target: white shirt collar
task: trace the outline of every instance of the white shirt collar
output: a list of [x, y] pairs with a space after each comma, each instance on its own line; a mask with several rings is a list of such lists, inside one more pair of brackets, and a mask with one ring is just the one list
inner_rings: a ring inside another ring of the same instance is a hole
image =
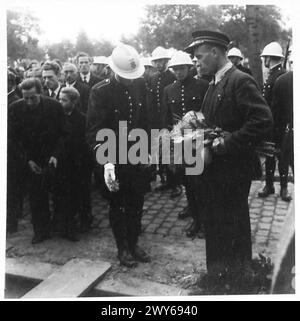
[[84, 81], [84, 77], [85, 77], [87, 82], [91, 81], [90, 80], [91, 73], [89, 71], [89, 73], [85, 75], [81, 73], [80, 72], [80, 76], [82, 80], [83, 81]]
[[214, 83], [216, 84], [222, 80], [222, 79], [225, 75], [225, 74], [233, 65], [229, 60], [220, 70], [219, 69], [215, 75], [215, 81]]
[[[55, 96], [56, 97], [57, 97], [60, 90], [61, 85], [59, 84], [57, 88], [54, 90]], [[50, 97], [52, 93], [52, 90], [48, 89], [49, 95]]]

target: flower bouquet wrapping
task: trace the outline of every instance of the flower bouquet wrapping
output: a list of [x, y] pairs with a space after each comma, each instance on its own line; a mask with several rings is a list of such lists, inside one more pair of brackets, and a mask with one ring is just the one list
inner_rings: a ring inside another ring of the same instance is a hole
[[[181, 154], [176, 152], [176, 150], [178, 151], [177, 145], [191, 144], [193, 152], [201, 148], [203, 149], [203, 153], [204, 165], [211, 163], [211, 153], [210, 148], [215, 143], [215, 139], [219, 137], [223, 137], [223, 132], [219, 127], [211, 128], [206, 124], [204, 116], [201, 112], [190, 111], [181, 119], [177, 119], [177, 123], [173, 127], [171, 131], [165, 131], [160, 137], [160, 145], [161, 149], [160, 160], [162, 163], [166, 163], [166, 160], [169, 156], [170, 162], [170, 169], [174, 171], [176, 166], [181, 165], [185, 166], [184, 159]], [[170, 155], [164, 153], [164, 148], [170, 141]]]

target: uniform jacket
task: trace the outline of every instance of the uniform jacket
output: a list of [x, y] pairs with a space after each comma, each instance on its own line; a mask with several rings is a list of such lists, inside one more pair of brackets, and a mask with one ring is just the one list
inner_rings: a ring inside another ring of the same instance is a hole
[[96, 135], [99, 130], [106, 128], [112, 129], [116, 133], [118, 142], [119, 121], [127, 121], [128, 129], [127, 128], [128, 134], [132, 128], [141, 128], [148, 131], [148, 123], [146, 101], [146, 89], [144, 80], [140, 78], [133, 81], [133, 83], [128, 87], [126, 87], [117, 81], [114, 76], [109, 79], [104, 80], [93, 87], [90, 94], [87, 116], [87, 141], [91, 148], [94, 148], [97, 144], [96, 139]]
[[161, 73], [154, 74], [150, 79], [149, 83], [148, 102], [149, 113], [151, 116], [150, 120], [150, 124], [151, 128], [156, 128], [161, 129], [163, 124], [162, 121], [162, 114], [163, 92], [165, 87], [170, 84], [174, 82], [176, 79], [173, 73], [169, 70]]
[[239, 70], [248, 74], [252, 76], [252, 73], [250, 69], [240, 64], [237, 66], [237, 70], [238, 68]]
[[213, 155], [213, 162], [207, 167], [210, 168], [210, 173], [222, 181], [229, 179], [238, 180], [251, 177], [255, 145], [265, 138], [273, 124], [271, 112], [260, 92], [258, 85], [252, 77], [232, 67], [225, 74], [221, 81], [215, 84], [211, 82], [202, 106], [202, 110], [207, 124], [212, 127], [217, 126], [226, 131], [225, 144], [225, 155]]
[[274, 127], [275, 141], [281, 142], [284, 134], [286, 125], [289, 123], [293, 128], [293, 73], [294, 72], [290, 71], [282, 75], [277, 78], [273, 87], [273, 94], [272, 105], [271, 105], [273, 113], [274, 121]]
[[192, 110], [196, 111], [200, 110], [204, 97], [208, 87], [208, 83], [204, 80], [196, 79], [189, 75], [185, 80], [181, 82], [177, 80], [173, 83], [165, 87], [164, 91], [163, 106], [163, 121], [164, 127], [169, 127], [175, 124], [188, 112]]
[[51, 156], [61, 159], [65, 156], [65, 141], [68, 134], [65, 125], [64, 113], [61, 105], [56, 100], [47, 97], [41, 96], [41, 102], [34, 110], [30, 110], [29, 108], [22, 99], [15, 102], [10, 106], [8, 113], [8, 140], [13, 144], [19, 144], [20, 148], [25, 152], [27, 161], [32, 160], [36, 162], [40, 166], [45, 166]]
[[286, 71], [280, 64], [271, 69], [268, 77], [265, 82], [263, 86], [263, 95], [267, 102], [270, 108], [272, 107], [272, 101], [273, 87], [277, 78], [281, 75], [285, 73]]

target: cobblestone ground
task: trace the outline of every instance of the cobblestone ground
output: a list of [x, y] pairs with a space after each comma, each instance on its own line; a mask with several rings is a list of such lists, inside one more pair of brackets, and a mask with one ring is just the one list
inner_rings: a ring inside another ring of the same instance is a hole
[[[256, 251], [263, 251], [267, 254], [273, 256], [276, 251], [276, 246], [279, 239], [281, 230], [288, 210], [291, 203], [283, 202], [279, 196], [280, 190], [280, 184], [275, 181], [275, 194], [269, 196], [265, 198], [261, 198], [257, 197], [257, 191], [263, 187], [262, 181], [253, 181], [251, 187], [250, 193], [248, 198], [249, 202], [252, 236], [252, 242]], [[170, 192], [149, 192], [145, 198], [144, 209], [145, 211], [142, 220], [142, 227], [143, 233], [150, 234], [155, 234], [162, 237], [171, 236], [185, 236], [185, 230], [189, 225], [192, 219], [178, 220], [177, 214], [186, 207], [187, 203], [184, 193], [179, 197], [174, 200], [170, 198]], [[108, 213], [108, 205], [99, 195], [96, 190], [93, 193], [93, 214], [95, 218], [93, 225], [94, 227], [109, 228]], [[293, 184], [289, 183], [288, 187], [290, 192], [293, 192]]]
[[[169, 191], [157, 193], [152, 191], [146, 195], [144, 206], [145, 211], [142, 220], [142, 234], [140, 238], [141, 245], [148, 251], [153, 261], [149, 264], [141, 264], [135, 269], [130, 270], [119, 266], [116, 256], [116, 249], [109, 224], [108, 213], [109, 209], [107, 201], [100, 196], [98, 191], [94, 186], [92, 194], [92, 203], [94, 220], [91, 231], [80, 236], [80, 241], [75, 243], [56, 237], [36, 245], [31, 245], [32, 232], [28, 204], [25, 205], [24, 217], [20, 221], [18, 232], [7, 236], [7, 257], [19, 257], [58, 264], [63, 264], [73, 257], [78, 257], [103, 260], [112, 263], [112, 269], [108, 277], [112, 278], [116, 277], [125, 278], [130, 274], [131, 276], [148, 279], [153, 281], [185, 288], [194, 282], [200, 271], [205, 270], [205, 240], [197, 238], [193, 240], [186, 237], [185, 231], [192, 219], [178, 220], [177, 215], [187, 204], [186, 198], [184, 194], [175, 199], [171, 199]], [[253, 251], [254, 256], [261, 252], [270, 257], [274, 260], [281, 230], [285, 220], [286, 215], [291, 204], [282, 201], [279, 196], [280, 188], [279, 183], [275, 182], [275, 193], [264, 199], [257, 198], [257, 192], [264, 184], [260, 181], [253, 181], [249, 196], [250, 213], [252, 233]], [[288, 189], [293, 193], [293, 184], [289, 183]]]

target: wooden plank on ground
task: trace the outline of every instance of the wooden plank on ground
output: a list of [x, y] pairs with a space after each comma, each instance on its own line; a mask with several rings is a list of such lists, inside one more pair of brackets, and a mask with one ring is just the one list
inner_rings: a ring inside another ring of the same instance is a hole
[[102, 282], [95, 286], [94, 290], [98, 292], [103, 293], [103, 297], [106, 294], [110, 296], [172, 296], [182, 296], [187, 295], [186, 291], [176, 287], [166, 285], [159, 283], [133, 277], [129, 277], [123, 280], [119, 279], [115, 279], [103, 280]]
[[6, 275], [16, 277], [20, 277], [36, 281], [42, 281], [45, 279], [60, 267], [60, 266], [48, 263], [28, 261], [22, 259], [16, 258], [6, 258]]
[[74, 298], [84, 294], [92, 288], [104, 275], [111, 267], [110, 263], [102, 261], [93, 261], [81, 259], [72, 259], [59, 269], [49, 276], [42, 282], [22, 297], [25, 299], [34, 298]]

